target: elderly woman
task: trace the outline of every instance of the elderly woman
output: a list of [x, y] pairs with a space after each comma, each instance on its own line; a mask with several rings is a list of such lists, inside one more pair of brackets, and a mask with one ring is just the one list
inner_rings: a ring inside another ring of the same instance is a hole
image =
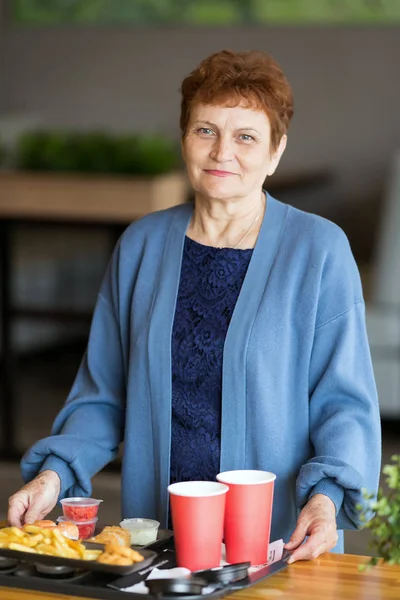
[[315, 557], [325, 551], [343, 549], [341, 528], [359, 528], [360, 518], [356, 505], [362, 501], [362, 487], [375, 493], [379, 477], [381, 444], [378, 403], [365, 326], [363, 298], [359, 275], [345, 234], [333, 223], [283, 204], [262, 190], [264, 182], [276, 169], [286, 147], [288, 126], [293, 113], [292, 91], [279, 66], [269, 55], [254, 51], [242, 53], [223, 51], [208, 57], [183, 81], [181, 114], [182, 150], [196, 202], [149, 215], [129, 226], [117, 245], [99, 293], [86, 352], [68, 400], [55, 421], [51, 436], [35, 444], [22, 459], [22, 474], [27, 484], [10, 498], [9, 522], [16, 525], [44, 517], [63, 496], [85, 496], [91, 494], [91, 478], [116, 456], [120, 442], [124, 439], [122, 474], [122, 517], [157, 517], [165, 527], [168, 522], [168, 486], [171, 481], [214, 480], [218, 472], [233, 469], [261, 469], [277, 473], [271, 539], [284, 538], [294, 560]]

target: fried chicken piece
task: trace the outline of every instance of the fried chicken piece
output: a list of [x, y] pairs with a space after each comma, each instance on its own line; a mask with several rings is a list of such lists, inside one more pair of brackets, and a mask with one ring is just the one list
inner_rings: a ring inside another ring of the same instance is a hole
[[130, 546], [131, 540], [129, 531], [117, 526], [106, 526], [101, 533], [96, 536], [91, 538], [87, 541], [99, 543], [106, 544], [110, 542], [114, 542], [122, 546]]
[[123, 557], [117, 554], [110, 554], [106, 552], [105, 552], [100, 555], [98, 559], [97, 559], [99, 563], [106, 564], [124, 566], [129, 566], [133, 564], [131, 560], [129, 558]]
[[125, 546], [121, 546], [116, 540], [109, 542], [105, 545], [105, 551], [98, 557], [97, 561], [104, 564], [123, 565], [127, 566], [144, 560], [144, 557], [138, 552], [132, 549]]
[[105, 547], [105, 552], [111, 554], [117, 554], [123, 557], [129, 558], [133, 563], [140, 562], [144, 559], [142, 555], [138, 552], [130, 548], [118, 545], [114, 542], [108, 542]]

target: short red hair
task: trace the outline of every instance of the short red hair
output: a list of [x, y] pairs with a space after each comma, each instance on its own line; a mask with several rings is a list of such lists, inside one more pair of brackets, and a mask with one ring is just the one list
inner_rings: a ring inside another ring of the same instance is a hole
[[182, 82], [181, 89], [182, 94], [180, 124], [183, 138], [186, 134], [192, 108], [196, 103], [213, 104], [222, 103], [229, 106], [236, 106], [244, 100], [247, 106], [260, 110], [264, 110], [268, 117], [271, 127], [271, 144], [273, 151], [278, 147], [281, 137], [287, 132], [290, 121], [293, 115], [293, 99], [291, 87], [279, 65], [269, 54], [259, 51], [236, 52], [228, 50], [222, 50], [204, 59], [197, 68], [190, 73]]

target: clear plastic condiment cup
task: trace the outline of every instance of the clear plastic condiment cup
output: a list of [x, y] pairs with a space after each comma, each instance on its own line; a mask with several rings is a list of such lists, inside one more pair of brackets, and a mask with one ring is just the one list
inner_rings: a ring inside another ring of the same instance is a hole
[[156, 541], [160, 523], [155, 520], [143, 518], [129, 518], [120, 522], [120, 526], [130, 532], [131, 540], [131, 545], [144, 546]]

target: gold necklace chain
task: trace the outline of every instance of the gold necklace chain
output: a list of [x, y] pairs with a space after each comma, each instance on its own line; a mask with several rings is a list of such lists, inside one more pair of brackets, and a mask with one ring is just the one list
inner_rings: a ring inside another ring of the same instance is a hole
[[262, 210], [262, 206], [261, 204], [260, 210], [248, 229], [243, 236], [239, 241], [233, 248], [233, 249], [237, 249], [240, 244], [246, 239], [249, 234], [260, 217], [261, 215]]
[[[263, 206], [262, 199], [259, 212], [254, 219], [247, 230], [237, 243], [236, 245], [231, 248], [233, 249], [237, 249], [240, 244], [246, 239], [259, 219], [262, 213]], [[191, 221], [193, 224], [193, 216], [195, 215], [192, 215]]]

